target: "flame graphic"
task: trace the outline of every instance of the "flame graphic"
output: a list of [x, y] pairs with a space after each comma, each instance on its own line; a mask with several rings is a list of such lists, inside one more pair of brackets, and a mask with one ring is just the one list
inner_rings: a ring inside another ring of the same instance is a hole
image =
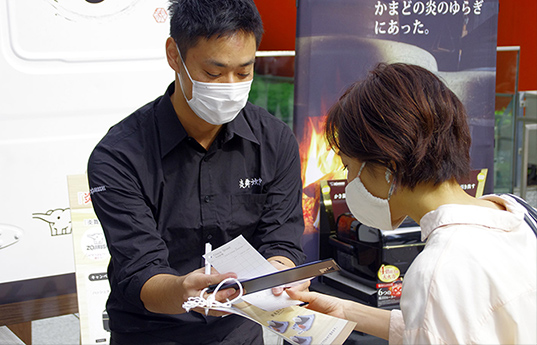
[[303, 210], [305, 225], [305, 234], [318, 232], [318, 225], [320, 194], [320, 180], [345, 179], [347, 174], [343, 171], [343, 167], [341, 160], [329, 146], [325, 139], [322, 127], [325, 121], [326, 116], [321, 117], [310, 117], [308, 118], [306, 135], [300, 144], [300, 151], [301, 157], [303, 188]]

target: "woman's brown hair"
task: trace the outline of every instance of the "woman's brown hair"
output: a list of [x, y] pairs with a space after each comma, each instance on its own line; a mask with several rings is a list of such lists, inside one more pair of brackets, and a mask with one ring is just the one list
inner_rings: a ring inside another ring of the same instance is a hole
[[398, 184], [412, 188], [421, 183], [432, 183], [436, 185], [452, 178], [459, 180], [467, 176], [470, 170], [470, 159], [469, 152], [471, 141], [466, 112], [462, 103], [450, 89], [433, 73], [419, 66], [397, 63], [395, 64], [380, 64], [370, 72], [364, 80], [351, 85], [340, 99], [330, 110], [326, 121], [325, 134], [331, 147], [349, 157], [382, 165], [390, 169], [394, 175]]

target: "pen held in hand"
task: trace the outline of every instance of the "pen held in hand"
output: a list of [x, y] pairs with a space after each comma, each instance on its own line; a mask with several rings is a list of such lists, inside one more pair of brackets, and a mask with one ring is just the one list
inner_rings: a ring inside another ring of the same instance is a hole
[[[207, 261], [209, 260], [205, 259], [205, 271], [204, 273], [208, 275], [211, 274], [211, 264]], [[212, 247], [211, 243], [207, 242], [206, 244], [205, 242], [205, 255], [212, 251]], [[205, 310], [205, 314], [207, 317], [208, 313], [208, 308], [204, 308]]]
[[[205, 259], [205, 274], [211, 274], [211, 264], [207, 261], [209, 260]], [[205, 245], [205, 255], [212, 251], [212, 247], [211, 243], [207, 242]]]

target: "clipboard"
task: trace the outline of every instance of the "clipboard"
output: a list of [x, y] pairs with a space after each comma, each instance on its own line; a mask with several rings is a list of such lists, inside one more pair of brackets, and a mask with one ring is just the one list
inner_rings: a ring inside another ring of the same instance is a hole
[[[333, 259], [324, 259], [326, 260], [317, 261], [305, 264], [292, 268], [249, 279], [239, 280], [244, 290], [245, 290], [244, 295], [291, 283], [312, 278], [329, 273], [340, 271], [340, 268]], [[219, 289], [221, 290], [231, 288], [239, 289], [237, 283], [231, 283], [229, 284], [225, 284]], [[213, 284], [208, 287], [207, 293], [213, 293], [218, 284]]]

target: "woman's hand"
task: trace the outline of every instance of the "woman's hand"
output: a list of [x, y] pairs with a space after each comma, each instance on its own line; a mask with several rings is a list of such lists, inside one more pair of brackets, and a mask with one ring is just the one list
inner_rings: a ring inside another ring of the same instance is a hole
[[287, 292], [290, 298], [308, 303], [307, 308], [324, 314], [351, 321], [356, 323], [355, 330], [373, 335], [383, 339], [388, 340], [391, 311], [373, 307], [323, 294], [311, 292], [288, 290]]

